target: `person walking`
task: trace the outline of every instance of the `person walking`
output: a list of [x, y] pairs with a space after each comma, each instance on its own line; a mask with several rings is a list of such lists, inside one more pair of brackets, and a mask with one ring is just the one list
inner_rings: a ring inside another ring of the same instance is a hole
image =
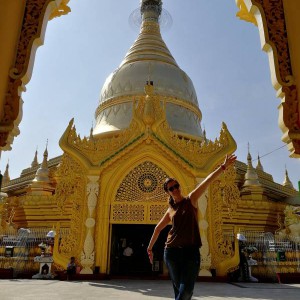
[[186, 197], [182, 196], [180, 185], [176, 179], [172, 178], [167, 178], [163, 186], [164, 190], [169, 196], [169, 207], [164, 215], [155, 228], [147, 249], [149, 258], [151, 265], [153, 262], [153, 254], [152, 249], [159, 236], [160, 232], [171, 222], [172, 226], [168, 234], [164, 251], [164, 260], [168, 269], [170, 277], [172, 281], [175, 296], [175, 300], [190, 300], [193, 294], [194, 286], [196, 280], [200, 269], [200, 254], [199, 249], [201, 246], [201, 240], [198, 223], [198, 199], [205, 191], [210, 184], [224, 171], [235, 162], [236, 156], [233, 154], [226, 156], [224, 162], [215, 170], [211, 173]]

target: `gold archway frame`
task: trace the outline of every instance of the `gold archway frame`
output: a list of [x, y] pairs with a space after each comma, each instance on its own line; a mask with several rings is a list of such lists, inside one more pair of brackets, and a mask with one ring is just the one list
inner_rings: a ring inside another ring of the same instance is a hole
[[[117, 161], [103, 170], [101, 177], [99, 200], [97, 208], [95, 243], [95, 263], [100, 266], [102, 272], [106, 273], [109, 269], [109, 256], [110, 234], [111, 224], [156, 224], [167, 208], [167, 197], [164, 193], [161, 187], [161, 183], [166, 176], [176, 177], [183, 187], [183, 194], [187, 193], [186, 187], [195, 185], [194, 180], [187, 170], [179, 170], [176, 165], [171, 163], [167, 154], [158, 150], [154, 153], [150, 147], [142, 152], [135, 149], [123, 159]], [[133, 197], [133, 201], [128, 201], [128, 194], [126, 197], [122, 190], [126, 185], [136, 185], [126, 187], [127, 191]], [[139, 174], [134, 174], [135, 171], [141, 171], [143, 167], [144, 172]], [[142, 176], [151, 174], [153, 176]], [[144, 199], [140, 198], [144, 195]]]
[[[287, 144], [292, 157], [300, 157], [300, 101], [298, 97], [298, 92], [299, 84], [295, 80], [293, 73], [291, 51], [289, 41], [293, 38], [288, 36], [287, 25], [285, 15], [285, 8], [283, 0], [270, 1], [268, 0], [236, 0], [236, 3], [240, 10], [236, 15], [241, 19], [252, 23], [258, 26], [262, 48], [268, 55], [269, 59], [272, 83], [277, 92], [277, 96], [282, 100], [279, 106], [279, 125], [283, 133], [282, 140]], [[300, 5], [295, 3], [295, 5]]]
[[3, 115], [0, 121], [0, 147], [3, 150], [9, 150], [15, 136], [19, 134], [18, 126], [21, 121], [22, 115], [22, 106], [21, 93], [25, 90], [25, 86], [30, 80], [32, 73], [36, 50], [39, 46], [43, 44], [45, 32], [48, 20], [68, 13], [71, 9], [67, 6], [68, 0], [27, 0], [24, 6], [24, 13], [20, 31], [18, 44], [16, 46], [16, 54], [13, 66], [9, 71], [6, 95], [3, 104]]

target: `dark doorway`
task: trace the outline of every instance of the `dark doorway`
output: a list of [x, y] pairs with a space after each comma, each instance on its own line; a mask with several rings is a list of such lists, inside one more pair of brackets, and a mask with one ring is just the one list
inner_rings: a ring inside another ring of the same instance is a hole
[[154, 273], [162, 273], [163, 253], [164, 246], [169, 228], [165, 228], [161, 233], [153, 249], [156, 266], [159, 265], [160, 267], [153, 270], [152, 266], [149, 261], [147, 253], [147, 248], [155, 226], [153, 225], [129, 225], [113, 224], [112, 227], [111, 261], [110, 274], [113, 275], [138, 276], [146, 276], [151, 275]]

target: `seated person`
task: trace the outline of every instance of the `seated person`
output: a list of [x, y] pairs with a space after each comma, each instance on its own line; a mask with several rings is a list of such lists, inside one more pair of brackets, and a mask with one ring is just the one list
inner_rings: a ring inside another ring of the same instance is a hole
[[76, 268], [75, 257], [71, 257], [70, 260], [70, 261], [67, 266], [67, 280], [69, 280], [75, 273], [76, 275]]

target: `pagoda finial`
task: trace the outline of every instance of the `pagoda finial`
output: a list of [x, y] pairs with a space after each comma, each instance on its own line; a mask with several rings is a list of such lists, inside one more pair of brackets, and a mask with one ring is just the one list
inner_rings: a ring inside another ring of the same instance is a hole
[[3, 176], [3, 180], [2, 181], [4, 185], [8, 183], [10, 181], [9, 170], [9, 160], [8, 160], [5, 171]]
[[245, 176], [245, 181], [243, 187], [250, 187], [257, 186], [261, 186], [260, 182], [259, 181], [258, 176], [255, 169], [253, 167], [252, 162], [252, 158], [250, 152], [250, 146], [248, 142], [248, 149], [247, 162], [248, 160], [247, 170]]
[[162, 1], [160, 0], [141, 0], [141, 13], [143, 17], [143, 20], [153, 20], [158, 21], [159, 16], [161, 15], [162, 9]]
[[47, 139], [46, 148], [43, 155], [44, 156], [43, 161], [40, 167], [37, 169], [35, 177], [32, 182], [29, 186], [28, 188], [28, 192], [37, 195], [46, 195], [51, 194], [54, 189], [51, 184], [49, 176], [48, 159], [48, 152], [47, 148], [48, 144], [48, 140]]
[[208, 141], [206, 135], [206, 130], [204, 124], [203, 127], [203, 139], [206, 144]]
[[94, 139], [93, 133], [94, 129], [94, 123], [92, 119], [91, 125], [89, 139], [92, 140]]
[[288, 170], [287, 172], [287, 168], [285, 165], [285, 178], [283, 184], [283, 186], [293, 189], [294, 189], [294, 187], [290, 179], [289, 180]]
[[247, 155], [248, 167], [252, 166], [251, 167], [253, 170], [252, 161], [252, 157], [250, 153], [250, 145], [248, 141], [248, 154]]
[[259, 153], [258, 155], [258, 159], [257, 157], [258, 162], [257, 163], [256, 170], [263, 171], [264, 171], [263, 167], [261, 163]]
[[205, 140], [206, 138], [206, 131], [204, 127], [203, 134]]
[[47, 148], [48, 144], [48, 140], [47, 138], [46, 147], [43, 155], [44, 159], [43, 157], [42, 168], [44, 169], [48, 168], [48, 152]]
[[35, 153], [34, 158], [31, 164], [31, 167], [37, 167], [38, 165], [38, 156], [37, 158], [38, 154], [38, 149], [37, 147]]

